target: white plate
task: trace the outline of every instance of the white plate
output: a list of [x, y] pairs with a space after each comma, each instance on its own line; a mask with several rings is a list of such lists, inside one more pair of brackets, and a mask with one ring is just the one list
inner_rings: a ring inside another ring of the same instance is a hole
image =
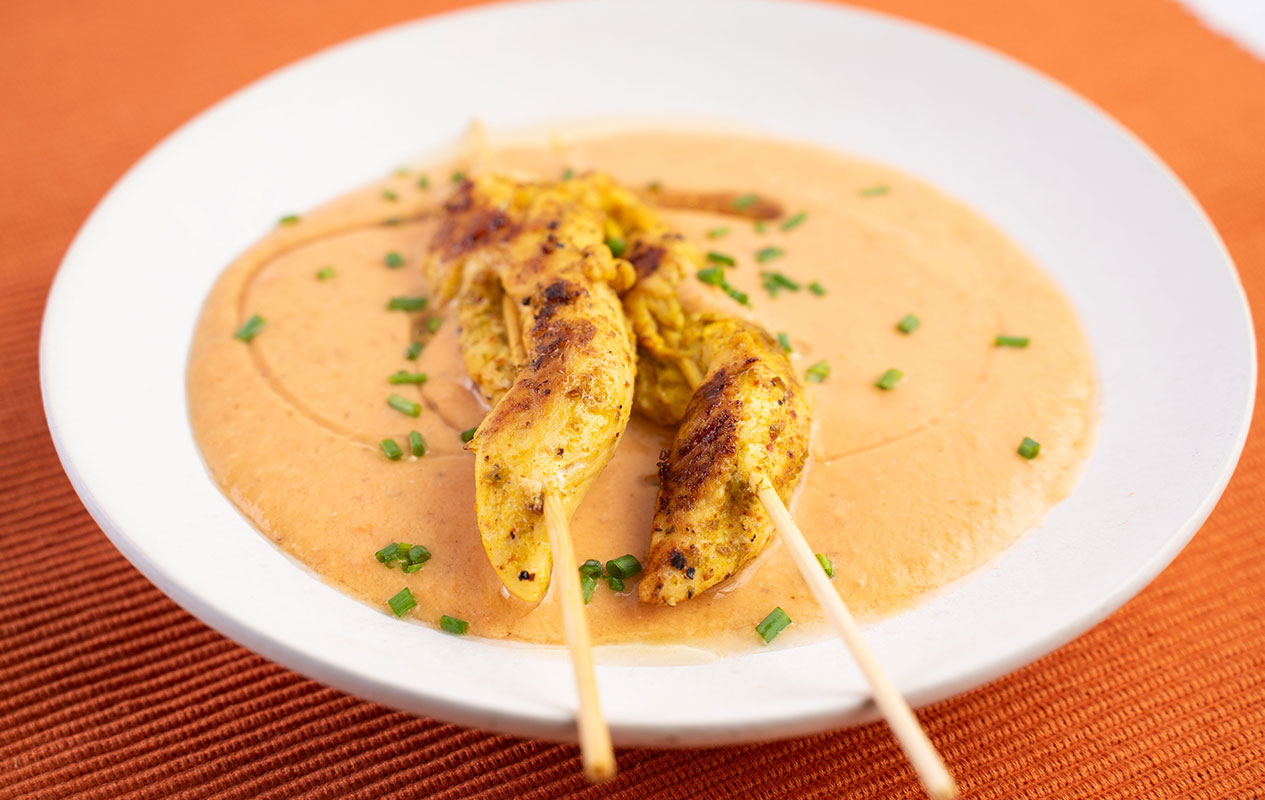
[[[1006, 230], [1056, 278], [1082, 314], [1101, 369], [1102, 419], [1098, 449], [1076, 493], [1001, 559], [930, 602], [867, 630], [874, 649], [915, 704], [929, 703], [984, 683], [1039, 657], [1085, 631], [1137, 592], [1173, 558], [1206, 518], [1232, 471], [1247, 432], [1255, 383], [1254, 338], [1244, 295], [1224, 246], [1198, 206], [1166, 167], [1119, 125], [1067, 90], [1019, 64], [963, 40], [871, 13], [807, 3], [653, 2], [501, 5], [403, 25], [335, 47], [259, 81], [182, 127], [140, 161], [94, 211], [65, 258], [49, 299], [40, 354], [46, 410], [60, 456], [85, 505], [123, 553], [161, 589], [208, 624], [270, 658], [340, 689], [419, 714], [528, 736], [571, 738], [575, 700], [570, 667], [555, 651], [453, 637], [399, 622], [343, 596], [296, 566], [253, 530], [209, 480], [190, 432], [184, 385], [187, 350], [202, 300], [221, 269], [288, 211], [311, 207], [456, 138], [475, 115], [495, 129], [601, 116], [701, 116], [824, 144], [897, 166], [965, 200]], [[871, 719], [864, 682], [838, 641], [827, 641], [682, 667], [600, 666], [603, 705], [620, 745], [710, 744], [794, 735]]]

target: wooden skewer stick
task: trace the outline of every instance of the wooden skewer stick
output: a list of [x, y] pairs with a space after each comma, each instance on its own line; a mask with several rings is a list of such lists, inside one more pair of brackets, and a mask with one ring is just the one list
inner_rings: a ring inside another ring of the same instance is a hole
[[608, 726], [601, 712], [594, 670], [591, 643], [567, 516], [556, 493], [548, 490], [544, 495], [544, 513], [553, 556], [553, 584], [557, 590], [562, 607], [565, 635], [575, 675], [579, 700], [578, 729], [581, 756], [585, 775], [590, 782], [599, 783], [610, 779], [616, 774], [616, 765]]
[[937, 800], [951, 800], [959, 795], [956, 783], [908, 704], [884, 671], [861, 634], [859, 626], [833, 587], [804, 536], [768, 479], [761, 474], [752, 478], [752, 485], [782, 538], [787, 544], [792, 557], [833, 627], [842, 639], [871, 686], [874, 699], [929, 795]]

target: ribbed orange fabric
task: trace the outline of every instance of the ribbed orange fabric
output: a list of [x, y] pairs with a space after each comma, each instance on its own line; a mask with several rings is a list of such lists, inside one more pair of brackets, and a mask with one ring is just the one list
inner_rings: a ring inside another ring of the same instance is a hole
[[[454, 4], [446, 2], [323, 0], [187, 0], [181, 3], [4, 0], [0, 10], [0, 401], [0, 798], [571, 798], [917, 798], [918, 786], [884, 727], [875, 726], [767, 745], [695, 751], [622, 751], [620, 778], [603, 788], [584, 785], [574, 747], [516, 740], [395, 713], [310, 682], [235, 645], [188, 616], [148, 583], [113, 549], [78, 503], [53, 454], [40, 406], [36, 352], [42, 303], [58, 260], [92, 205], [144, 150], [191, 115], [270, 69], [349, 36]], [[1224, 501], [1186, 552], [1143, 594], [1089, 634], [1025, 670], [921, 714], [970, 798], [1265, 798], [1265, 526], [1265, 452], [1257, 426]], [[1265, 301], [1265, 65], [1211, 32], [1167, 0], [874, 0], [871, 5], [984, 41], [1059, 78], [1120, 118], [1171, 163], [1208, 209], [1238, 263], [1254, 307]]]

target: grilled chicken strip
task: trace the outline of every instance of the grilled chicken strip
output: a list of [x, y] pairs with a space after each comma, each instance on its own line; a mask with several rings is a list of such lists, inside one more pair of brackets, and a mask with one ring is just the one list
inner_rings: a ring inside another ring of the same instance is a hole
[[[614, 258], [605, 244], [601, 204], [586, 187], [519, 182], [494, 176], [482, 176], [464, 185], [445, 206], [446, 215], [430, 246], [427, 270], [442, 296], [462, 298], [462, 349], [472, 376], [495, 404], [468, 446], [475, 453], [476, 513], [485, 551], [507, 590], [524, 601], [537, 602], [548, 590], [553, 562], [543, 515], [544, 493], [557, 493], [567, 514], [572, 513], [610, 458], [628, 421], [632, 406], [635, 371], [634, 338], [617, 293], [633, 283], [632, 267]], [[510, 329], [521, 329], [524, 361], [514, 365], [512, 383], [504, 389]], [[519, 314], [516, 326], [505, 322], [493, 277]]]

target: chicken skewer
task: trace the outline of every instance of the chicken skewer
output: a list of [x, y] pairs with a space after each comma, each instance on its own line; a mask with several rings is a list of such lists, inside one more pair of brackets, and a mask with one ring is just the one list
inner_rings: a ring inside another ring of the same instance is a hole
[[428, 273], [444, 299], [460, 294], [462, 352], [472, 378], [494, 406], [468, 445], [475, 455], [476, 511], [485, 550], [507, 590], [529, 603], [541, 600], [555, 576], [579, 698], [578, 729], [585, 774], [593, 783], [611, 778], [616, 767], [609, 731], [601, 712], [568, 519], [613, 452], [631, 413], [635, 364], [632, 334], [615, 292], [632, 284], [632, 267], [613, 259], [602, 241], [601, 217], [562, 192], [538, 191], [507, 179], [485, 176], [465, 184], [445, 206], [447, 214], [431, 245]]

